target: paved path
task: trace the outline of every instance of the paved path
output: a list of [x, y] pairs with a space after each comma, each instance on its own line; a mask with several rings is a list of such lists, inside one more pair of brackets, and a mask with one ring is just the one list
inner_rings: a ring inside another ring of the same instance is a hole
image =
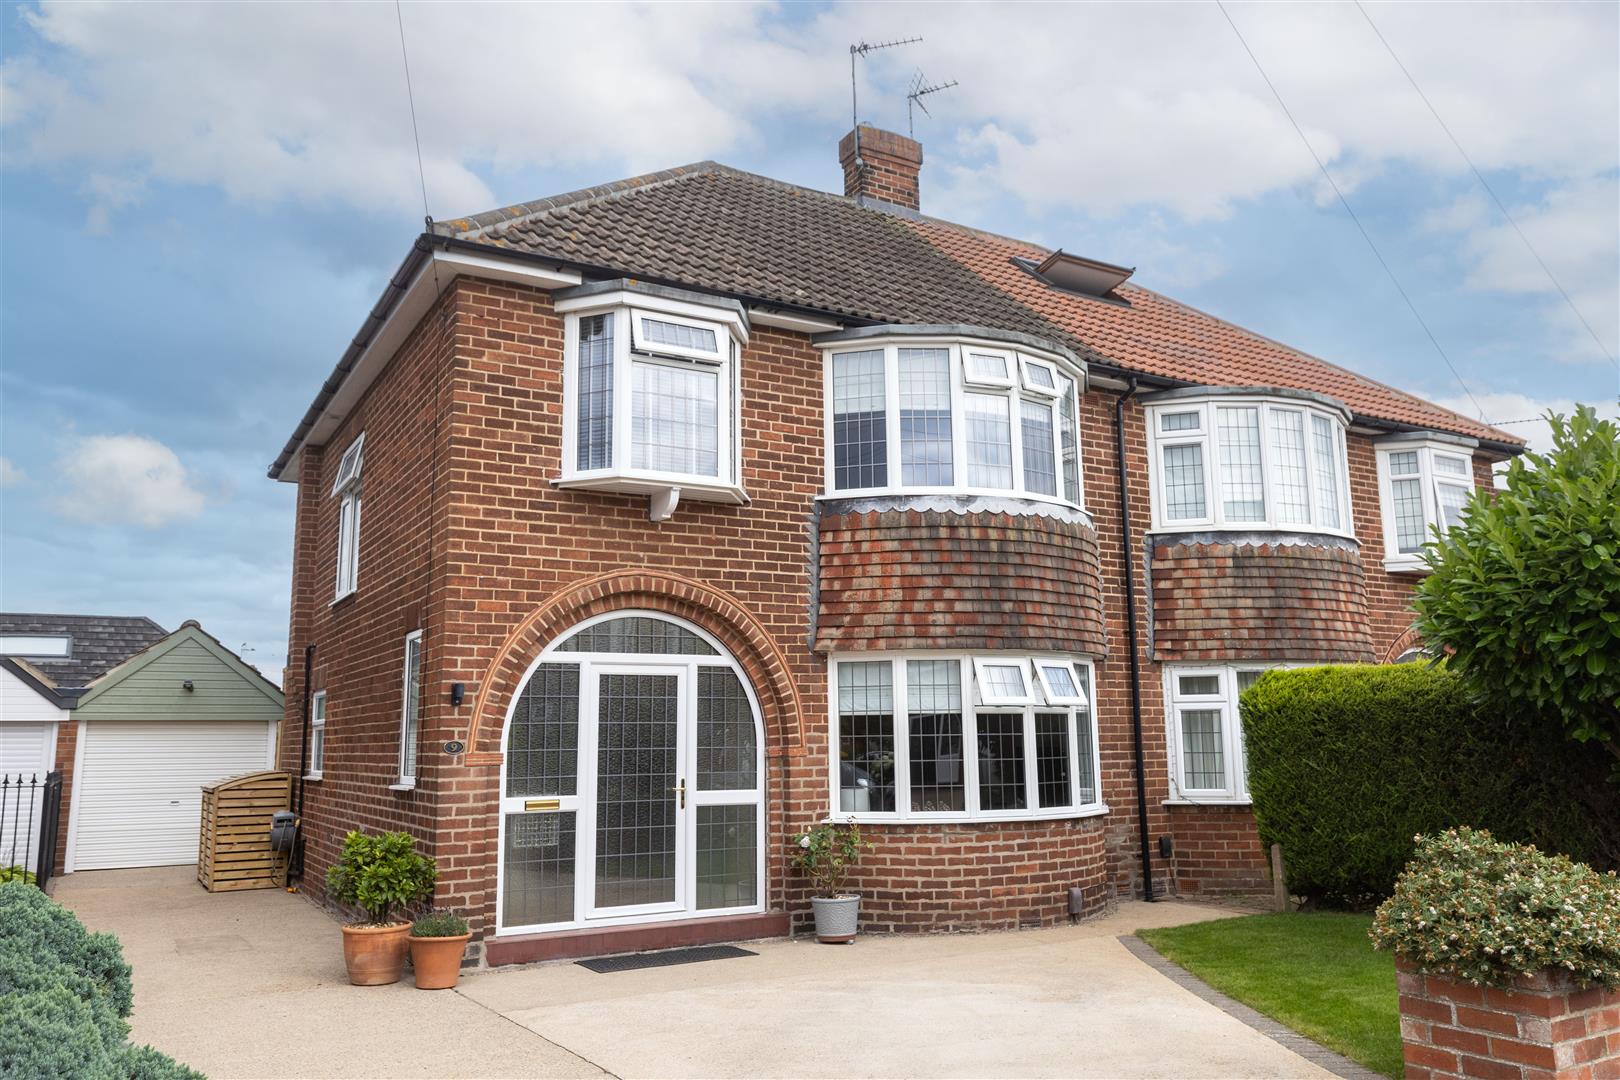
[[838, 1077], [1326, 1077], [1329, 1073], [1190, 993], [1130, 954], [1115, 938], [1134, 929], [1221, 917], [1227, 912], [1204, 905], [1126, 903], [1110, 916], [1073, 927], [1002, 934], [862, 939], [847, 947], [777, 940], [749, 945], [758, 956], [600, 975], [571, 964], [497, 970], [464, 977], [458, 992], [419, 993], [406, 981], [392, 987], [359, 988], [346, 985], [335, 921], [314, 906], [278, 891], [210, 895], [196, 886], [189, 868], [79, 873], [61, 881], [56, 895], [93, 928], [118, 932], [135, 971], [134, 1039], [153, 1044], [215, 1077], [405, 1076]]

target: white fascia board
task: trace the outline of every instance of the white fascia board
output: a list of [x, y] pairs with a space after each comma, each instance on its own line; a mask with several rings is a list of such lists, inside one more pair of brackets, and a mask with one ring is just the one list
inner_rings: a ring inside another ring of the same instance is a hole
[[841, 329], [843, 324], [837, 322], [798, 315], [762, 307], [753, 307], [748, 309], [749, 320], [755, 324], [780, 329], [810, 334], [830, 332]]
[[462, 252], [436, 252], [423, 263], [401, 297], [324, 408], [320, 416], [280, 474], [285, 481], [297, 482], [302, 449], [309, 445], [324, 445], [441, 295], [459, 275], [551, 290], [580, 284], [583, 278], [577, 273], [540, 267], [495, 256]]

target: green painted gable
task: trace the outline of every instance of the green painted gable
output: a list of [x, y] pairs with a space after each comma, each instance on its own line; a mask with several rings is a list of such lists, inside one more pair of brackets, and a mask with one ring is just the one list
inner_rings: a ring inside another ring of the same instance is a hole
[[[93, 682], [73, 715], [82, 720], [279, 720], [283, 713], [283, 695], [274, 685], [191, 622]], [[190, 679], [194, 688], [188, 692], [181, 684]]]

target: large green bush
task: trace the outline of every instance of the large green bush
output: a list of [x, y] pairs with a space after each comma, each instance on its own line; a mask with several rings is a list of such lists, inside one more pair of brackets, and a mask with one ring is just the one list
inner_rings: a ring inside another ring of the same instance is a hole
[[1486, 831], [1462, 828], [1418, 839], [1416, 855], [1398, 881], [1393, 895], [1378, 908], [1370, 933], [1376, 948], [1394, 952], [1423, 970], [1479, 984], [1508, 986], [1519, 976], [1557, 968], [1583, 983], [1620, 987], [1620, 881], [1612, 871], [1604, 876], [1563, 856], [1549, 856], [1532, 847], [1498, 842]]
[[436, 862], [415, 850], [415, 839], [406, 832], [387, 832], [373, 836], [352, 830], [346, 836], [338, 861], [327, 870], [327, 891], [329, 898], [340, 904], [359, 908], [363, 913], [362, 925], [387, 926], [397, 912], [405, 911], [432, 895], [437, 873]]
[[1433, 571], [1419, 586], [1415, 601], [1419, 630], [1430, 647], [1450, 653], [1450, 662], [1478, 691], [1514, 703], [1513, 713], [1525, 726], [1546, 725], [1579, 741], [1592, 741], [1620, 760], [1620, 424], [1598, 420], [1591, 407], [1581, 406], [1573, 417], [1550, 416], [1554, 446], [1549, 454], [1528, 453], [1510, 462], [1504, 491], [1474, 493], [1459, 525], [1440, 536], [1425, 552]]
[[1607, 782], [1608, 762], [1549, 727], [1519, 723], [1508, 708], [1477, 699], [1454, 672], [1420, 663], [1400, 665], [1354, 665], [1271, 671], [1240, 699], [1251, 791], [1262, 841], [1282, 844], [1290, 890], [1332, 905], [1366, 907], [1389, 895], [1413, 848], [1413, 836], [1461, 825], [1475, 826], [1604, 868], [1620, 865], [1620, 792]]
[[130, 971], [115, 936], [89, 933], [75, 917], [34, 886], [15, 881], [0, 883], [0, 1076], [25, 1080], [71, 1077], [87, 1080], [202, 1080], [199, 1074], [148, 1047], [132, 1047], [125, 1043], [133, 997]]

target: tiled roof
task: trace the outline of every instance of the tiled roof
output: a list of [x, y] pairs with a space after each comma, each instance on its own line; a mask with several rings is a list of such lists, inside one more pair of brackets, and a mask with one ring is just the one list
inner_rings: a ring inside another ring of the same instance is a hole
[[0, 613], [0, 635], [50, 636], [66, 634], [71, 638], [71, 655], [65, 658], [26, 656], [27, 664], [42, 673], [61, 688], [82, 687], [130, 657], [165, 637], [167, 632], [153, 620], [143, 617]]
[[1137, 286], [1121, 286], [1116, 303], [1053, 288], [1012, 261], [1015, 257], [1041, 260], [1048, 250], [927, 217], [879, 209], [844, 198], [705, 162], [439, 224], [435, 230], [460, 239], [554, 257], [577, 265], [871, 322], [973, 324], [1021, 331], [1061, 343], [1093, 361], [1126, 371], [1192, 384], [1280, 386], [1322, 392], [1343, 401], [1360, 417], [1521, 445], [1519, 438], [1250, 332]]
[[1317, 391], [1343, 401], [1358, 415], [1517, 444], [1522, 439], [1320, 359], [1280, 344], [1144, 288], [1127, 283], [1116, 290], [1121, 302], [1084, 297], [1052, 288], [1014, 262], [1013, 258], [1040, 260], [1050, 253], [1045, 249], [926, 219], [910, 224], [942, 250], [1125, 369], [1198, 384], [1238, 386], [1265, 385]]

